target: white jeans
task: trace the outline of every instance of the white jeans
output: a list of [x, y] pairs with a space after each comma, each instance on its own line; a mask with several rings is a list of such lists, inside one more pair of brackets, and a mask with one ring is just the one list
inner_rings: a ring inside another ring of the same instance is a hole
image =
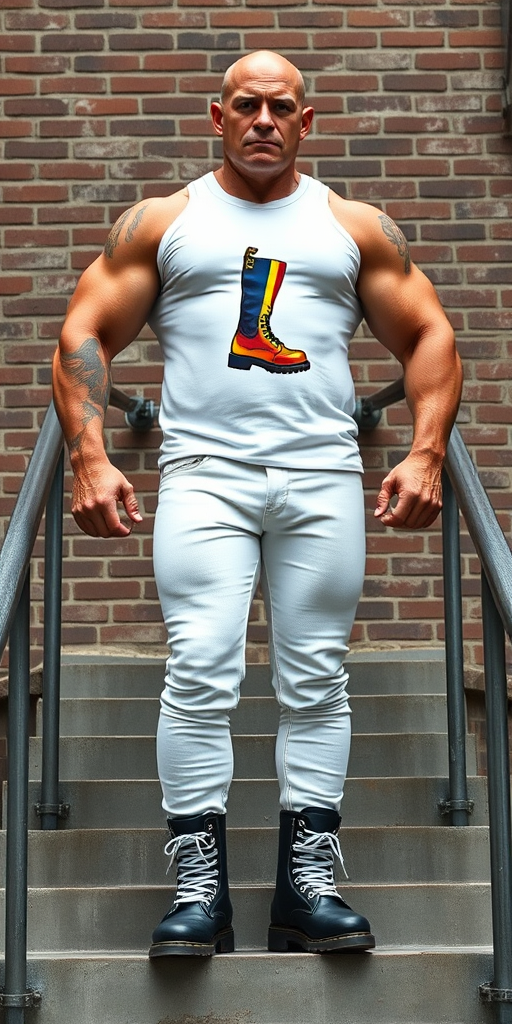
[[276, 749], [276, 764], [283, 809], [296, 810], [311, 806], [340, 809], [350, 745], [350, 715], [344, 659], [363, 580], [365, 551], [362, 485], [359, 473], [268, 468], [212, 457], [171, 462], [162, 473], [154, 539], [155, 576], [172, 653], [168, 660], [157, 738], [157, 757], [165, 812], [173, 818], [211, 811], [224, 814], [234, 767], [228, 713], [236, 706], [245, 669], [245, 640], [250, 604], [261, 575], [268, 620], [273, 687], [281, 710]]

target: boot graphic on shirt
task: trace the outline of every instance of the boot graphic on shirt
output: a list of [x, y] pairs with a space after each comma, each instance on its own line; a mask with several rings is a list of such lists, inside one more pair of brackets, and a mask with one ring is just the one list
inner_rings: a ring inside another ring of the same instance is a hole
[[229, 367], [247, 370], [254, 364], [274, 373], [288, 373], [308, 370], [311, 366], [304, 351], [287, 349], [273, 333], [270, 326], [270, 319], [274, 305], [286, 271], [286, 263], [277, 260], [255, 257], [258, 248], [248, 247], [245, 252], [242, 274], [242, 294], [240, 316], [238, 326], [232, 342], [228, 363]]

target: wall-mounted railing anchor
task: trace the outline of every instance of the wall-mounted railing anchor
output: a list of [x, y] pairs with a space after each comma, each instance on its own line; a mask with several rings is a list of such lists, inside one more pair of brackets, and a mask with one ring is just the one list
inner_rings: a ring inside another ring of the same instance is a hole
[[491, 983], [480, 985], [479, 990], [481, 999], [486, 1002], [512, 1003], [512, 989], [494, 987]]
[[136, 400], [136, 403], [132, 409], [125, 412], [125, 419], [127, 424], [135, 430], [143, 432], [151, 429], [158, 415], [158, 408], [152, 400], [140, 398]]
[[60, 803], [55, 804], [53, 803], [45, 803], [37, 802], [34, 807], [36, 815], [40, 817], [48, 814], [55, 815], [59, 818], [64, 819], [68, 818], [70, 811], [70, 804]]
[[358, 398], [356, 404], [354, 418], [360, 430], [371, 430], [375, 428], [380, 421], [382, 414], [381, 409], [375, 408], [371, 400]]
[[7, 994], [2, 988], [0, 991], [0, 1007], [7, 1008], [33, 1008], [38, 1007], [41, 1003], [42, 997], [40, 992], [32, 990], [28, 990], [23, 993], [17, 993]]
[[449, 815], [452, 811], [464, 811], [472, 815], [474, 808], [474, 801], [470, 800], [462, 800], [454, 799], [452, 800], [442, 800], [438, 802], [438, 806], [441, 816]]

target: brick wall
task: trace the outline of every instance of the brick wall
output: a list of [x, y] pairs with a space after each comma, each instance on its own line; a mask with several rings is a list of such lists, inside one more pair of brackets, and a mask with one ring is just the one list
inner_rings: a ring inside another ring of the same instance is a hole
[[[220, 147], [209, 126], [209, 101], [217, 96], [223, 71], [241, 52], [269, 45], [286, 54], [302, 69], [316, 114], [315, 131], [303, 144], [300, 168], [323, 179], [344, 196], [377, 204], [400, 223], [410, 242], [413, 257], [435, 283], [457, 332], [465, 367], [465, 391], [459, 422], [507, 536], [511, 533], [512, 221], [512, 142], [502, 119], [502, 46], [499, 3], [467, 0], [371, 0], [341, 3], [286, 0], [149, 0], [3, 0], [0, 16], [1, 89], [0, 142], [2, 275], [1, 279], [0, 514], [10, 513], [50, 392], [50, 361], [64, 312], [78, 275], [100, 251], [109, 228], [122, 210], [141, 198], [169, 193], [219, 162]], [[82, 536], [66, 515], [64, 644], [160, 647], [164, 639], [151, 569], [151, 526], [155, 507], [157, 430], [146, 437], [131, 434], [118, 411], [108, 411], [108, 445], [114, 461], [128, 474], [140, 495], [145, 522], [127, 541], [98, 541]], [[387, 468], [401, 458], [410, 440], [410, 419], [403, 405], [392, 408], [371, 437], [362, 437], [368, 509], [368, 567], [366, 587], [353, 637], [355, 644], [435, 644], [443, 641], [440, 529], [395, 535], [372, 521], [374, 495]], [[161, 370], [157, 345], [147, 331], [114, 362], [116, 385], [158, 400]], [[367, 394], [397, 376], [397, 365], [363, 327], [353, 344], [352, 365], [358, 393]], [[468, 658], [480, 663], [479, 567], [469, 541], [463, 537], [465, 628]], [[266, 631], [261, 600], [255, 600], [249, 631], [249, 659], [264, 658]], [[33, 597], [41, 599], [40, 547], [34, 565]], [[40, 641], [41, 604], [34, 605], [34, 642]]]

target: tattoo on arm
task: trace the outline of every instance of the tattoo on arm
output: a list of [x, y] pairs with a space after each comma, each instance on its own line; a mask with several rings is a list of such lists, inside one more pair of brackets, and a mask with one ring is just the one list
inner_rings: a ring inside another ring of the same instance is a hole
[[100, 345], [98, 339], [91, 337], [85, 340], [78, 350], [72, 353], [61, 353], [61, 363], [65, 374], [73, 387], [85, 389], [86, 393], [82, 403], [82, 409], [81, 428], [77, 435], [69, 441], [70, 451], [79, 451], [86, 426], [95, 416], [102, 420], [108, 404], [111, 382], [110, 368], [99, 355]]
[[408, 245], [406, 238], [401, 230], [389, 216], [385, 215], [380, 215], [378, 219], [381, 221], [382, 229], [389, 241], [397, 247], [399, 254], [404, 261], [404, 268], [405, 274], [409, 274], [411, 269], [411, 263]]
[[118, 219], [111, 230], [104, 248], [104, 252], [107, 257], [113, 258], [114, 252], [119, 243], [123, 228], [132, 215], [132, 219], [128, 224], [125, 236], [125, 241], [130, 242], [132, 241], [136, 230], [140, 223], [147, 206], [142, 207], [133, 215], [133, 209], [129, 210]]

